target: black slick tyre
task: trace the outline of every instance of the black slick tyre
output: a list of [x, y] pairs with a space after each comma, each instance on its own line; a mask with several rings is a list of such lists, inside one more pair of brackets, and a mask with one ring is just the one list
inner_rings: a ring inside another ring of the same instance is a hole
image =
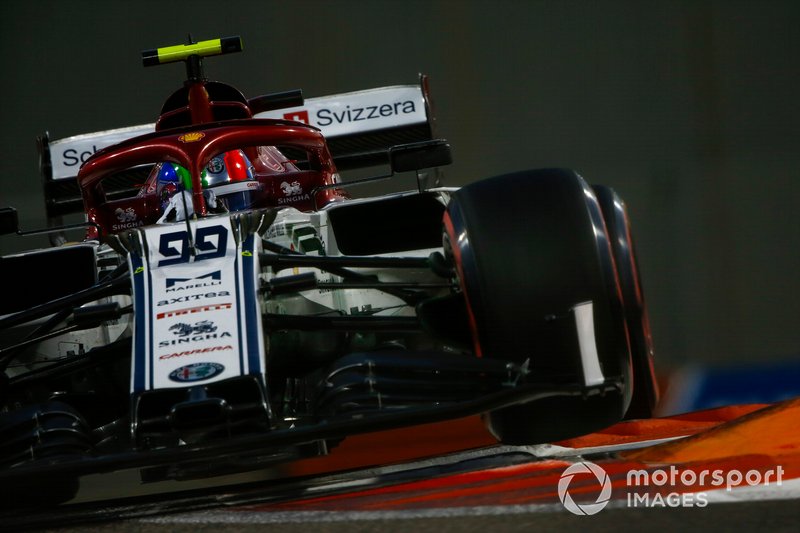
[[466, 301], [476, 356], [530, 364], [527, 381], [549, 386], [571, 386], [582, 381], [572, 309], [579, 304], [591, 302], [595, 342], [602, 375], [624, 384], [620, 392], [590, 397], [558, 397], [505, 408], [485, 414], [487, 427], [499, 441], [509, 444], [531, 444], [561, 440], [601, 429], [622, 419], [630, 402], [630, 352], [619, 286], [601, 212], [591, 187], [577, 174], [571, 170], [545, 169], [514, 173], [476, 182], [455, 191], [445, 215], [445, 249], [455, 263], [462, 292]]
[[602, 210], [620, 283], [626, 322], [630, 338], [633, 380], [632, 400], [625, 417], [629, 419], [652, 417], [659, 397], [659, 391], [654, 368], [654, 348], [631, 229], [630, 222], [625, 204], [614, 190], [604, 185], [594, 185], [593, 189]]

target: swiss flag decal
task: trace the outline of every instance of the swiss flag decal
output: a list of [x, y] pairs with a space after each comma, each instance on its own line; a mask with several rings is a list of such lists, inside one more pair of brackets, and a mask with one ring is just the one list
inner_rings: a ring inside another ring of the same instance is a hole
[[296, 111], [283, 114], [284, 119], [294, 121], [305, 123], [310, 125], [309, 115], [307, 110], [303, 110], [301, 111]]

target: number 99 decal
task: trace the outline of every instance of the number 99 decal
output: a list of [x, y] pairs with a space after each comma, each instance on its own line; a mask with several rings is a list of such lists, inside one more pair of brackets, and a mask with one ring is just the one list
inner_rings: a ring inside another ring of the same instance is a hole
[[[227, 247], [228, 230], [223, 226], [218, 225], [198, 228], [195, 233], [195, 248], [197, 253], [194, 257], [194, 261], [199, 261], [221, 257], [225, 255]], [[162, 234], [160, 238], [158, 250], [161, 256], [168, 259], [159, 260], [158, 267], [188, 262], [192, 260], [190, 253], [189, 236], [188, 231], [176, 231]]]

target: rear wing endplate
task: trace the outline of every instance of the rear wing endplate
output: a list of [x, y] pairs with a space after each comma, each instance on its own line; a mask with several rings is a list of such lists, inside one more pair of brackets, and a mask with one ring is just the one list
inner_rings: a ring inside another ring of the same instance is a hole
[[[254, 117], [293, 120], [319, 128], [326, 138], [330, 151], [339, 170], [343, 170], [388, 164], [388, 148], [397, 145], [434, 139], [434, 118], [430, 102], [427, 76], [421, 74], [418, 85], [400, 85], [306, 99], [303, 105], [260, 112], [254, 108]], [[155, 123], [85, 134], [51, 141], [47, 133], [38, 138], [40, 169], [44, 182], [46, 213], [49, 220], [68, 214], [83, 211], [83, 203], [76, 179], [80, 167], [94, 152], [128, 139], [155, 131]], [[110, 199], [135, 194], [147, 174], [132, 172], [125, 176], [115, 177], [116, 182], [103, 184]]]

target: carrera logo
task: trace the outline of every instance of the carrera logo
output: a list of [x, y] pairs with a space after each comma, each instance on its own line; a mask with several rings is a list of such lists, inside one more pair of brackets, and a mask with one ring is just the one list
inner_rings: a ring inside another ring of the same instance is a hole
[[202, 132], [191, 132], [179, 136], [178, 139], [180, 142], [187, 143], [197, 142], [205, 137], [205, 134]]
[[224, 346], [218, 346], [210, 347], [199, 349], [188, 350], [180, 352], [176, 352], [159, 356], [159, 360], [163, 360], [207, 353], [214, 352], [234, 350], [231, 345], [226, 345]]
[[302, 111], [297, 111], [283, 114], [283, 118], [286, 120], [301, 122], [310, 125], [309, 115], [307, 110], [300, 110]]

